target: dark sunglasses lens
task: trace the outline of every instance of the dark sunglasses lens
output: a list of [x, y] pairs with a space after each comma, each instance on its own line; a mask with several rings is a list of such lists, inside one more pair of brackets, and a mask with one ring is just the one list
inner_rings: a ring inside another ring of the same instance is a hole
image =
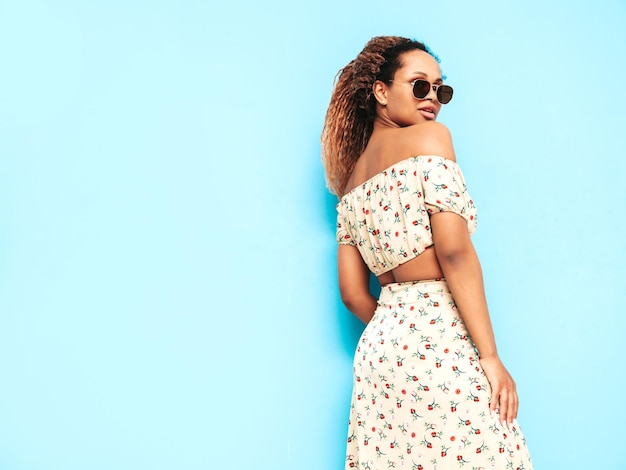
[[413, 93], [416, 99], [422, 99], [426, 97], [430, 92], [431, 86], [429, 82], [424, 80], [416, 80], [413, 87]]
[[446, 104], [450, 102], [453, 96], [453, 91], [452, 87], [446, 85], [442, 85], [438, 87], [437, 92], [437, 97], [438, 101], [442, 104]]

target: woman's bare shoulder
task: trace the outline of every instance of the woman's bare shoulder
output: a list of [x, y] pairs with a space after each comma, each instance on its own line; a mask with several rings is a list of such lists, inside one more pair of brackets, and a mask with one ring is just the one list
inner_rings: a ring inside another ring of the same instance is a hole
[[428, 121], [426, 122], [404, 128], [403, 136], [404, 144], [412, 155], [438, 155], [456, 162], [456, 159], [450, 131], [444, 124], [434, 121]]

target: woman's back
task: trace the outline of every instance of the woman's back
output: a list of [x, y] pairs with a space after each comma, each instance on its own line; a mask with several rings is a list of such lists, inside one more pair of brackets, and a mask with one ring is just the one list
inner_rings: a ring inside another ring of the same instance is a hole
[[[375, 128], [366, 148], [356, 163], [354, 169], [346, 187], [346, 193], [355, 188], [396, 164], [408, 158], [423, 155], [437, 155], [455, 162], [455, 156], [449, 131], [444, 125], [434, 121], [428, 121], [414, 126], [398, 128]], [[389, 272], [377, 276], [382, 286], [391, 282], [441, 278], [443, 274], [434, 251], [431, 245], [418, 256], [400, 265]]]

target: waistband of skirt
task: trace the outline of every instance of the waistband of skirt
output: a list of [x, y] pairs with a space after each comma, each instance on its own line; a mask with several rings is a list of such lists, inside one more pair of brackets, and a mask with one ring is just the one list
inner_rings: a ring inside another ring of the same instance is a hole
[[380, 296], [381, 298], [389, 296], [393, 297], [398, 294], [410, 292], [412, 290], [418, 291], [424, 293], [431, 293], [435, 292], [445, 294], [449, 294], [450, 292], [448, 285], [444, 277], [439, 279], [434, 279], [393, 283], [386, 284], [382, 286]]

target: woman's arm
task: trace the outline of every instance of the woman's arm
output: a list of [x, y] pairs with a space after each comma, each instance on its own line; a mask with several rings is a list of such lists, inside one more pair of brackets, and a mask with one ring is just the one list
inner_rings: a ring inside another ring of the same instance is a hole
[[373, 315], [377, 305], [376, 300], [369, 291], [369, 279], [370, 273], [357, 248], [353, 246], [344, 244], [340, 244], [338, 248], [338, 272], [339, 286], [341, 298], [346, 307], [356, 316], [362, 321], [367, 324]]
[[481, 267], [469, 235], [466, 221], [458, 214], [451, 212], [439, 212], [431, 216], [431, 225], [435, 250], [439, 262], [451, 292], [469, 333], [479, 352], [481, 365], [486, 374], [492, 389], [492, 398], [489, 408], [493, 410], [499, 408], [501, 422], [508, 427], [517, 416], [518, 406], [518, 398], [514, 381], [502, 363], [497, 353], [494, 334], [489, 315], [484, 289]]

